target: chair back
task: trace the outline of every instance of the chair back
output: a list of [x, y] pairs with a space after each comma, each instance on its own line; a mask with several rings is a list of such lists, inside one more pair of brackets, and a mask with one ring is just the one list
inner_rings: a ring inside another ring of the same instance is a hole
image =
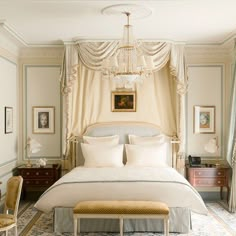
[[7, 182], [7, 186], [5, 202], [5, 207], [4, 211], [6, 215], [7, 214], [9, 210], [13, 211], [14, 219], [18, 218], [17, 217], [18, 208], [20, 199], [21, 191], [23, 182], [23, 178], [20, 176], [12, 176]]

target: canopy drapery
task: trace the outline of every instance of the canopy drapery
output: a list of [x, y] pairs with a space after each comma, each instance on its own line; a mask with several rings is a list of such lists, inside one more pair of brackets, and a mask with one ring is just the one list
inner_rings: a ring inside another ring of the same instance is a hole
[[[143, 121], [155, 124], [161, 128], [164, 133], [178, 137], [180, 141], [178, 152], [177, 167], [182, 168], [184, 164], [185, 124], [185, 110], [184, 99], [187, 86], [187, 80], [185, 72], [184, 49], [184, 45], [180, 44], [176, 45], [164, 42], [143, 42], [138, 49], [145, 55], [152, 56], [154, 61], [154, 69], [152, 75], [144, 80], [142, 84], [136, 84], [137, 102], [137, 112], [111, 112], [111, 91], [116, 89], [112, 81], [108, 79], [104, 79], [101, 71], [102, 67], [102, 62], [105, 58], [113, 55], [118, 47], [119, 41], [113, 41], [111, 42], [81, 42], [77, 44], [65, 46], [65, 52], [61, 77], [62, 89], [64, 96], [64, 106], [65, 110], [64, 119], [64, 150], [65, 158], [70, 164], [70, 153], [71, 149], [68, 140], [73, 136], [81, 136], [88, 125], [100, 122], [123, 121]], [[69, 168], [73, 168], [73, 163]]]
[[228, 137], [227, 158], [228, 162], [231, 164], [232, 170], [232, 175], [231, 188], [229, 202], [229, 210], [232, 212], [236, 212], [236, 43], [235, 41], [234, 52], [234, 70], [231, 87], [231, 94], [230, 107], [229, 112], [230, 110], [229, 118], [230, 116], [229, 128]]

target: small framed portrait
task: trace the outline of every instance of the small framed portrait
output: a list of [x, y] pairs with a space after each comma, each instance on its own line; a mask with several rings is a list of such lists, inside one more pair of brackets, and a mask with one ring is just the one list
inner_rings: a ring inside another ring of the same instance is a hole
[[112, 94], [112, 112], [135, 112], [136, 110], [136, 92], [129, 92], [113, 91]]
[[34, 106], [32, 110], [33, 117], [32, 118], [33, 129], [33, 133], [38, 134], [50, 134], [55, 133], [55, 107], [51, 106], [41, 107], [43, 106]]
[[5, 107], [5, 134], [13, 133], [13, 107]]
[[215, 133], [215, 106], [194, 106], [194, 133], [204, 133], [208, 134], [211, 133]]

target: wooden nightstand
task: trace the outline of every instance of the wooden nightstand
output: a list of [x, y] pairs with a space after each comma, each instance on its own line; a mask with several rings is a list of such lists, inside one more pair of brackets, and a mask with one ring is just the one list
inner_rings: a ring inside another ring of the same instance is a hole
[[34, 165], [30, 168], [28, 168], [24, 165], [17, 167], [17, 171], [19, 176], [20, 174], [23, 178], [23, 186], [22, 190], [23, 198], [25, 198], [27, 192], [29, 191], [33, 191], [42, 192], [46, 190], [48, 188], [60, 178], [61, 170], [61, 166], [59, 165], [47, 165], [43, 168], [35, 166]]
[[220, 187], [220, 195], [222, 200], [223, 198], [223, 187], [227, 187], [227, 200], [228, 202], [229, 192], [229, 181], [230, 167], [228, 166], [221, 166], [205, 167], [207, 166], [203, 165], [200, 167], [191, 167], [187, 165], [186, 168], [187, 178], [191, 185], [195, 187]]

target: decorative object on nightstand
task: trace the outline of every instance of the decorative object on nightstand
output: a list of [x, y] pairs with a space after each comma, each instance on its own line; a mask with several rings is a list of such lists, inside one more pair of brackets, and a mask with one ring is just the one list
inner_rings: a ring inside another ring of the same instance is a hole
[[[218, 141], [217, 137], [213, 137], [215, 138], [211, 138], [205, 145], [204, 148], [206, 152], [213, 154], [217, 152], [219, 147], [218, 145]], [[219, 161], [218, 159], [217, 162], [214, 164], [218, 166], [219, 164], [220, 166]]]
[[17, 170], [18, 174], [22, 176], [24, 180], [23, 183], [23, 189], [22, 194], [23, 192], [23, 198], [25, 198], [27, 192], [30, 191], [35, 191], [40, 192], [44, 191], [48, 188], [60, 178], [61, 174], [61, 166], [58, 164], [55, 164], [51, 165], [47, 165], [43, 168], [35, 166], [37, 165], [32, 165], [32, 167], [28, 168], [24, 165], [17, 167]]
[[31, 154], [39, 152], [41, 148], [42, 147], [40, 143], [36, 141], [36, 140], [29, 137], [28, 136], [26, 148], [27, 152], [27, 155], [28, 161], [26, 165], [26, 167], [31, 168], [29, 167], [33, 167], [32, 166], [30, 159], [30, 156]]
[[36, 161], [36, 165], [37, 167], [41, 167], [42, 168], [46, 166], [47, 159], [43, 158], [40, 158], [40, 159]]
[[228, 202], [229, 192], [229, 181], [230, 167], [227, 165], [220, 165], [216, 166], [212, 164], [204, 164], [200, 167], [190, 167], [188, 164], [186, 167], [187, 178], [191, 185], [195, 187], [220, 187], [220, 194], [222, 200], [223, 198], [223, 187], [227, 187], [227, 200]]

